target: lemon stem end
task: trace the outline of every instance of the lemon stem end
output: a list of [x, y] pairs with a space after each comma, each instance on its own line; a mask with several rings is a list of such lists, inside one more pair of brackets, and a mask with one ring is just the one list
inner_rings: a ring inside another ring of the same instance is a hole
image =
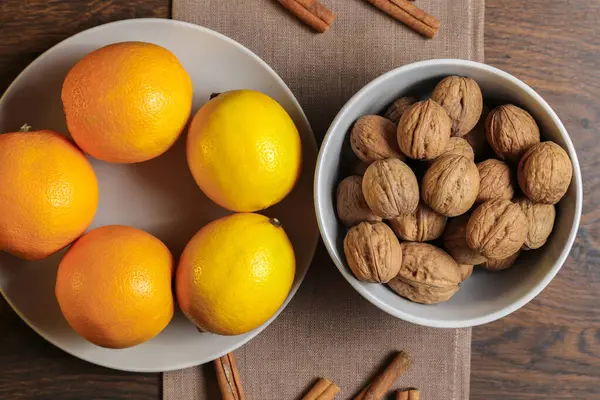
[[281, 228], [282, 226], [281, 222], [276, 218], [270, 218], [269, 221], [273, 226], [277, 228]]

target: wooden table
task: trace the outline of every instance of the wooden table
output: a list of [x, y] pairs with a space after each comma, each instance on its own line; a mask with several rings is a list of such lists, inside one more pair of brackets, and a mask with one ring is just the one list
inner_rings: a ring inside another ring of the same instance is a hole
[[[543, 293], [527, 306], [503, 320], [473, 330], [471, 391], [473, 399], [600, 399], [600, 250], [600, 232], [597, 224], [600, 216], [600, 162], [600, 139], [596, 124], [600, 119], [600, 0], [487, 0], [485, 35], [486, 62], [516, 75], [537, 90], [559, 114], [571, 135], [577, 149], [584, 175], [584, 213], [578, 238], [567, 262], [560, 273]], [[23, 323], [4, 301], [0, 299], [0, 399], [160, 399], [161, 381], [159, 374], [134, 374], [114, 371], [89, 364], [68, 355], [45, 341]], [[120, 19], [140, 17], [170, 17], [170, 0], [0, 0], [0, 94], [4, 91], [21, 70], [43, 51], [70, 35], [96, 25]]]

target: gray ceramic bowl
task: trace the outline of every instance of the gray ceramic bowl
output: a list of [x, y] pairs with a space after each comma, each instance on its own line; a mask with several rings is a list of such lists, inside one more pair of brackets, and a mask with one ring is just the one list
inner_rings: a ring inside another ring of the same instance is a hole
[[[317, 164], [315, 179], [315, 203], [318, 222], [322, 237], [329, 253], [339, 270], [349, 283], [366, 299], [384, 311], [401, 319], [426, 326], [452, 328], [473, 326], [490, 322], [503, 317], [520, 308], [541, 292], [558, 272], [567, 257], [575, 239], [580, 219], [582, 203], [582, 185], [580, 167], [573, 145], [565, 128], [551, 107], [532, 89], [521, 81], [507, 73], [487, 65], [470, 61], [445, 59], [420, 62], [404, 66], [383, 75], [367, 85], [351, 98], [341, 110], [331, 125], [322, 144]], [[524, 252], [515, 266], [508, 270], [495, 273], [477, 269], [471, 278], [464, 282], [459, 292], [448, 302], [435, 305], [423, 305], [411, 302], [397, 295], [384, 285], [364, 283], [357, 280], [347, 266], [343, 250], [343, 241], [346, 230], [336, 217], [335, 202], [335, 190], [339, 181], [351, 173], [351, 159], [349, 155], [349, 132], [354, 122], [362, 115], [379, 114], [395, 99], [405, 94], [428, 95], [439, 80], [448, 75], [458, 75], [471, 77], [479, 83], [486, 103], [492, 106], [505, 103], [513, 103], [526, 109], [533, 115], [540, 127], [543, 140], [553, 140], [567, 151], [573, 163], [574, 171], [570, 188], [558, 206], [554, 231], [547, 244], [539, 250]]]

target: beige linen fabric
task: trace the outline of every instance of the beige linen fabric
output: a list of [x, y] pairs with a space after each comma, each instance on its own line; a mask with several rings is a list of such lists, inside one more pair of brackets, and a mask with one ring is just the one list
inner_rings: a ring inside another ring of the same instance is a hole
[[[319, 376], [326, 376], [341, 387], [340, 399], [352, 398], [379, 368], [394, 350], [407, 350], [414, 358], [413, 368], [397, 383], [396, 387], [418, 387], [424, 400], [461, 400], [469, 398], [471, 329], [445, 330], [420, 327], [401, 321], [382, 312], [363, 299], [344, 280], [320, 245], [307, 277], [296, 296], [278, 319], [253, 340], [235, 352], [248, 400], [298, 400]], [[319, 141], [343, 104], [362, 86], [381, 74], [399, 66], [415, 61], [434, 58], [461, 58], [483, 61], [483, 34], [484, 0], [417, 0], [416, 4], [440, 19], [442, 28], [435, 39], [427, 41], [362, 0], [321, 0], [339, 16], [328, 33], [316, 34], [293, 17], [274, 0], [173, 0], [173, 18], [205, 26], [235, 39], [263, 58], [287, 83], [303, 107]], [[163, 374], [163, 400], [220, 400], [212, 365], [208, 365]]]

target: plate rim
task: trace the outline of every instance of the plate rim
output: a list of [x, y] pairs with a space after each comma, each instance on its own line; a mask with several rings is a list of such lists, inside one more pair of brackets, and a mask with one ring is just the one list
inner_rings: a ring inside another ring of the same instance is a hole
[[[79, 32], [60, 41], [49, 48], [39, 55], [24, 68], [12, 81], [0, 97], [0, 104], [17, 83], [27, 72], [31, 68], [59, 46], [66, 46], [80, 36], [111, 28], [118, 25], [158, 24], [179, 26], [196, 30], [224, 41], [237, 48], [260, 64], [280, 85], [300, 112], [300, 116], [308, 129], [307, 133], [309, 145], [315, 152], [315, 160], [318, 156], [319, 147], [311, 125], [299, 101], [286, 83], [268, 63], [248, 48], [230, 37], [211, 29], [200, 25], [168, 18], [132, 18], [123, 20], [114, 21], [92, 27]], [[296, 288], [292, 287], [285, 301], [271, 318], [260, 326], [249, 332], [244, 339], [232, 346], [228, 346], [213, 359], [201, 359], [197, 361], [174, 364], [167, 368], [137, 368], [119, 367], [95, 360], [85, 355], [74, 354], [70, 349], [60, 345], [35, 327], [31, 323], [12, 302], [0, 286], [0, 293], [11, 308], [19, 317], [30, 328], [45, 340], [66, 353], [81, 360], [109, 369], [141, 373], [156, 373], [173, 371], [193, 367], [210, 362], [245, 345], [270, 325], [290, 303], [300, 288], [312, 264], [321, 237], [315, 214], [314, 225], [314, 238], [311, 244], [311, 252], [308, 258], [308, 265], [298, 276], [299, 282]], [[313, 193], [310, 199], [312, 205], [314, 194], [312, 182], [310, 186]], [[309, 175], [313, 178], [314, 173]]]

